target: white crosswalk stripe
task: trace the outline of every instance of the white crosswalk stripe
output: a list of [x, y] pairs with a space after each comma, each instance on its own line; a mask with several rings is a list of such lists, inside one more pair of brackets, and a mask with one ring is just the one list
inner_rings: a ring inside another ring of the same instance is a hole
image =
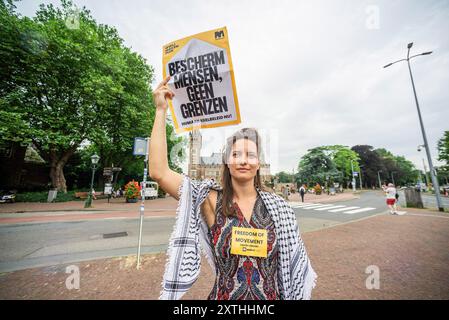
[[295, 203], [297, 204], [292, 204], [291, 206], [296, 208], [305, 207], [311, 206], [318, 205], [317, 203]]
[[362, 208], [354, 210], [346, 211], [342, 212], [345, 214], [352, 214], [364, 212], [369, 211], [376, 209], [377, 208], [373, 208], [367, 207], [366, 208]]
[[371, 211], [377, 208], [369, 207], [349, 206], [343, 205], [316, 203], [291, 202], [290, 204], [292, 208], [306, 210], [323, 212], [349, 214], [353, 214]]
[[316, 203], [312, 203], [307, 205], [301, 206], [299, 207], [304, 209], [308, 208], [317, 207], [322, 206], [327, 204]]
[[341, 208], [339, 209], [329, 210], [329, 212], [338, 212], [354, 209], [359, 208], [361, 207], [354, 206], [352, 207]]
[[345, 207], [347, 206], [341, 205], [336, 205], [338, 206], [334, 206], [322, 208], [314, 209], [314, 210], [318, 211], [322, 211], [326, 210], [340, 208]]
[[333, 206], [335, 205], [329, 204], [326, 205], [320, 204], [319, 205], [313, 206], [304, 207], [303, 209], [308, 210], [314, 209], [312, 210], [314, 210], [318, 208], [328, 208]]
[[294, 208], [299, 208], [303, 207], [303, 205], [293, 204], [291, 204], [291, 207]]
[[297, 205], [294, 207], [299, 208], [304, 208], [318, 206], [322, 205], [323, 204], [315, 203], [310, 203], [302, 205]]

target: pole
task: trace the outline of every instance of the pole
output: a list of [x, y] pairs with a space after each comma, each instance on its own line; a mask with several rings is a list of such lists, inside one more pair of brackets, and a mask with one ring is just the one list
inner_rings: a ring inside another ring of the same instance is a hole
[[391, 173], [392, 181], [393, 185], [397, 186], [396, 185], [394, 179], [394, 172]]
[[360, 190], [362, 190], [362, 171], [360, 167], [359, 174], [359, 178], [360, 186]]
[[438, 181], [435, 176], [434, 170], [428, 143], [423, 123], [420, 110], [418, 101], [415, 87], [411, 69], [409, 59], [410, 45], [408, 49], [407, 61], [413, 90], [417, 109], [419, 118], [420, 125], [422, 133], [428, 161], [431, 178], [435, 193], [437, 204], [439, 211], [443, 212], [444, 210], [440, 196], [440, 193]]
[[378, 176], [379, 188], [381, 189], [382, 188], [381, 184], [380, 173], [379, 175], [380, 171], [378, 171]]
[[141, 197], [140, 216], [139, 235], [138, 242], [137, 263], [137, 270], [141, 269], [140, 268], [141, 243], [142, 237], [142, 233], [144, 216], [145, 194], [146, 183], [147, 179], [147, 175], [148, 151], [149, 151], [148, 144], [149, 139], [147, 137], [146, 155], [145, 153], [144, 170], [143, 181], [141, 191]]
[[351, 159], [351, 163], [352, 179], [352, 188], [354, 193], [356, 191], [356, 187], [355, 184], [356, 184], [354, 175], [353, 162]]
[[85, 203], [85, 208], [90, 208], [91, 206], [93, 194], [92, 194], [94, 178], [94, 175], [96, 167], [94, 163], [92, 166], [92, 174], [90, 188], [90, 193], [89, 191], [88, 197]]

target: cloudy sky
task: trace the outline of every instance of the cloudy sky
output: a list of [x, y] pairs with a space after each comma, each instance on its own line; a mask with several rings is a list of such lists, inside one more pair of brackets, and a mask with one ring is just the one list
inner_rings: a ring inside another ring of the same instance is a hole
[[[202, 130], [204, 144], [202, 152], [203, 156], [220, 150], [226, 136], [242, 127], [257, 127], [265, 140], [265, 153], [272, 166], [272, 172], [296, 170], [298, 160], [310, 148], [321, 145], [341, 144], [345, 145], [368, 144], [377, 148], [382, 147], [411, 160], [421, 169], [425, 154], [416, 150], [423, 141], [407, 66], [404, 61], [386, 69], [381, 68], [385, 64], [405, 57], [408, 43], [413, 41], [412, 55], [431, 50], [432, 55], [420, 56], [412, 60], [412, 70], [434, 163], [438, 165], [436, 147], [437, 141], [449, 127], [449, 1], [360, 1], [259, 1], [190, 1], [157, 0], [145, 1], [75, 0], [76, 7], [86, 6], [98, 22], [116, 27], [126, 44], [146, 58], [156, 71], [154, 86], [162, 79], [162, 46], [170, 41], [201, 32], [225, 26], [228, 30], [242, 120], [241, 125], [223, 128]], [[17, 5], [19, 13], [32, 16], [42, 1], [25, 0]]]

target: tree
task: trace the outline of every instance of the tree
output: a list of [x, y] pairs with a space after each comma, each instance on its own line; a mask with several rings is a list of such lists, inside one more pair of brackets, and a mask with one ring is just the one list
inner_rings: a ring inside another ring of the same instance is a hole
[[358, 154], [346, 146], [338, 145], [332, 145], [328, 146], [319, 147], [328, 154], [335, 165], [336, 169], [341, 173], [342, 180], [341, 182], [347, 185], [352, 181], [352, 170], [355, 172], [360, 172], [360, 169], [358, 161], [360, 160]]
[[395, 156], [389, 151], [383, 148], [379, 148], [374, 150], [375, 153], [379, 156], [381, 164], [382, 170], [382, 174], [383, 178], [391, 182], [392, 182], [392, 175], [396, 176], [395, 182], [397, 182], [400, 177], [402, 176], [402, 172], [399, 172], [399, 169], [396, 164], [395, 160]]
[[443, 136], [438, 142], [438, 160], [445, 163], [445, 164], [437, 168], [436, 169], [438, 174], [437, 176], [439, 180], [442, 184], [444, 184], [448, 185], [449, 179], [449, 131], [445, 131]]
[[402, 156], [395, 156], [394, 159], [397, 169], [397, 174], [395, 174], [395, 181], [396, 185], [405, 185], [413, 183], [413, 184], [417, 181], [419, 174], [419, 170], [416, 169], [415, 165], [404, 157]]
[[383, 148], [378, 148], [380, 149], [373, 150], [380, 156], [384, 172], [384, 176], [388, 177], [388, 181], [393, 182], [397, 185], [404, 185], [416, 182], [419, 172], [416, 168], [413, 163], [402, 156], [395, 156], [389, 151]]
[[360, 159], [360, 163], [363, 167], [363, 179], [366, 186], [378, 186], [378, 171], [382, 171], [382, 178], [384, 175], [385, 168], [383, 166], [381, 158], [378, 153], [374, 152], [373, 147], [368, 145], [356, 145], [350, 149], [357, 153]]
[[282, 171], [278, 173], [277, 172], [276, 176], [278, 180], [279, 183], [291, 183], [293, 180], [293, 175], [285, 172], [283, 171]]
[[330, 183], [334, 181], [341, 181], [342, 175], [336, 168], [330, 156], [325, 153], [326, 148], [320, 147], [316, 147], [318, 148], [309, 149], [307, 154], [302, 157], [298, 166], [297, 184], [304, 183], [309, 184], [313, 184], [317, 183], [324, 184], [328, 181]]
[[449, 131], [445, 131], [443, 136], [438, 142], [438, 160], [440, 161], [445, 162], [445, 166], [449, 168]]
[[72, 11], [73, 6], [70, 1], [62, 1], [62, 9], [56, 8], [52, 5], [41, 5], [34, 19], [19, 16], [2, 1], [0, 38], [2, 42], [0, 60], [7, 63], [1, 74], [3, 80], [0, 85], [1, 133], [3, 139], [33, 143], [42, 158], [50, 163], [50, 176], [53, 186], [59, 190], [66, 191], [66, 184], [63, 167], [84, 141], [96, 144], [101, 152], [103, 164], [114, 161], [118, 163], [128, 156], [134, 136], [149, 136], [154, 112], [149, 85], [153, 76], [153, 70], [142, 57], [126, 48], [114, 28], [104, 25], [98, 25], [85, 7], [79, 11], [79, 28], [73, 29], [66, 25], [65, 20]]
[[[333, 176], [333, 181], [337, 181], [344, 184], [348, 185], [348, 183], [352, 181], [352, 169], [355, 172], [360, 172], [360, 168], [358, 163], [359, 157], [357, 153], [350, 149], [346, 146], [338, 145], [332, 145], [328, 146], [322, 146], [309, 150], [310, 151], [317, 152], [316, 155], [322, 154], [326, 156], [332, 162], [332, 166], [340, 173], [336, 174], [335, 172], [328, 172], [324, 175], [328, 180]], [[352, 166], [350, 165], [352, 160]]]

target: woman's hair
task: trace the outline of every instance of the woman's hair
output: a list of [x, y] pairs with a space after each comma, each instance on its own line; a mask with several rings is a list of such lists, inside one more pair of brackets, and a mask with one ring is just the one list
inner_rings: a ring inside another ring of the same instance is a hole
[[[230, 170], [227, 164], [232, 151], [233, 146], [236, 141], [242, 139], [246, 139], [251, 141], [255, 143], [257, 148], [257, 156], [260, 164], [260, 156], [262, 152], [261, 147], [261, 140], [259, 135], [256, 129], [252, 128], [243, 128], [235, 133], [227, 139], [224, 152], [222, 154], [222, 162], [221, 183], [223, 188], [222, 205], [223, 214], [226, 216], [235, 216], [235, 212], [232, 210], [233, 198], [234, 193], [231, 181], [231, 177]], [[258, 169], [256, 175], [254, 179], [254, 186], [260, 190], [264, 190], [260, 177], [260, 169]]]

